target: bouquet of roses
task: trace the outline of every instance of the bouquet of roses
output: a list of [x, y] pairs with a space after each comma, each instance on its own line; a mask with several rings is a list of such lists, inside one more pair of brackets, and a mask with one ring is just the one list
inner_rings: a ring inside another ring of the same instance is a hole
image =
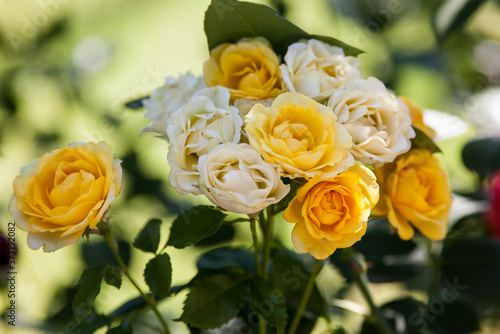
[[[375, 77], [363, 78], [359, 69], [358, 50], [332, 38], [308, 34], [265, 6], [231, 0], [213, 0], [206, 13], [205, 26], [210, 55], [203, 67], [203, 76], [188, 74], [167, 78], [165, 85], [153, 91], [149, 97], [128, 103], [131, 108], [146, 107], [145, 115], [151, 122], [141, 133], [154, 133], [168, 142], [169, 181], [179, 194], [205, 195], [213, 205], [199, 205], [181, 214], [174, 220], [165, 248], [159, 247], [161, 219], [151, 219], [134, 241], [135, 248], [155, 254], [145, 267], [145, 280], [151, 292], [144, 292], [128, 271], [116, 247], [106, 215], [112, 201], [120, 192], [122, 174], [120, 163], [106, 143], [78, 143], [52, 152], [24, 167], [15, 181], [10, 210], [19, 228], [28, 231], [28, 243], [31, 248], [53, 251], [77, 241], [82, 235], [99, 234], [105, 237], [119, 264], [87, 268], [80, 280], [73, 304], [76, 319], [79, 324], [92, 323], [93, 305], [102, 281], [120, 288], [122, 273], [135, 285], [143, 301], [157, 316], [164, 332], [169, 332], [168, 325], [156, 306], [158, 301], [182, 290], [189, 289], [180, 320], [192, 327], [207, 329], [225, 327], [231, 332], [309, 332], [318, 317], [331, 318], [315, 281], [321, 269], [338, 249], [345, 249], [344, 254], [371, 310], [366, 316], [380, 332], [390, 333], [394, 331], [373, 303], [367, 286], [366, 267], [362, 257], [352, 246], [363, 238], [371, 221], [375, 219], [386, 224], [403, 240], [411, 239], [417, 230], [428, 239], [441, 240], [447, 234], [452, 199], [448, 178], [433, 153], [440, 151], [432, 141], [433, 131], [423, 123], [421, 110], [408, 99], [397, 97]], [[210, 250], [198, 262], [199, 273], [184, 286], [171, 288], [171, 266], [166, 247], [186, 248], [216, 233], [222, 224], [247, 223], [253, 250], [223, 247]], [[101, 317], [98, 328], [107, 325], [113, 333], [130, 330], [130, 323], [122, 319], [128, 310]], [[293, 224], [291, 239], [298, 254], [282, 246], [274, 237], [275, 230], [288, 223]]]

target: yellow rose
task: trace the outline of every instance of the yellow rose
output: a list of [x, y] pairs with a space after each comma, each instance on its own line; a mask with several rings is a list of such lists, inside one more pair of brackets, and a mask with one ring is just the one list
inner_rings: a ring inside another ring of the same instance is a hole
[[229, 89], [231, 96], [231, 100], [241, 98], [257, 100], [262, 100], [275, 97], [282, 92], [282, 81], [279, 66], [279, 59], [271, 47], [270, 43], [265, 38], [254, 38], [244, 39], [235, 44], [229, 43], [225, 43], [218, 46], [211, 50], [211, 58], [205, 62], [204, 66], [203, 75], [207, 86], [213, 86], [220, 85]]
[[288, 222], [296, 224], [292, 232], [292, 240], [295, 247], [301, 253], [309, 253], [317, 259], [323, 259], [329, 256], [338, 248], [344, 248], [352, 246], [356, 242], [366, 233], [367, 223], [371, 210], [377, 203], [379, 196], [379, 190], [374, 174], [367, 168], [356, 163], [346, 172], [340, 174], [334, 178], [327, 180], [316, 178], [310, 180], [298, 190], [297, 194], [284, 212], [283, 216]]
[[378, 216], [387, 216], [391, 225], [396, 228], [401, 239], [407, 240], [413, 237], [414, 231], [412, 225], [428, 238], [436, 240], [443, 239], [447, 232], [449, 221], [449, 213], [452, 202], [451, 191], [447, 174], [441, 167], [438, 159], [433, 156], [429, 151], [422, 149], [413, 149], [399, 157], [393, 162], [376, 169], [375, 173], [381, 189], [381, 198], [377, 206], [371, 213]]
[[303, 177], [309, 179], [314, 177], [331, 178], [344, 171], [354, 164], [354, 159], [348, 150], [352, 144], [352, 138], [343, 125], [336, 122], [336, 117], [331, 109], [299, 93], [288, 92], [280, 95], [274, 100], [269, 109], [260, 104], [255, 105], [245, 117], [246, 131], [251, 146], [262, 155], [265, 161], [279, 166], [283, 174], [288, 177], [295, 178]]
[[14, 180], [13, 184], [14, 192], [9, 207], [9, 211], [13, 216], [19, 228], [28, 232], [28, 244], [31, 249], [38, 249], [43, 246], [46, 252], [54, 251], [75, 242], [80, 238], [87, 228], [93, 229], [109, 208], [112, 201], [120, 193], [122, 174], [120, 160], [114, 158], [113, 153], [109, 145], [104, 142], [97, 143], [78, 143], [46, 154], [23, 167], [20, 174]]
[[424, 123], [423, 116], [423, 112], [421, 108], [411, 100], [409, 98], [400, 96], [399, 99], [401, 99], [408, 108], [410, 112], [410, 114], [412, 121], [412, 125], [414, 126], [426, 134], [429, 138], [434, 138], [436, 134], [435, 130], [430, 127]]

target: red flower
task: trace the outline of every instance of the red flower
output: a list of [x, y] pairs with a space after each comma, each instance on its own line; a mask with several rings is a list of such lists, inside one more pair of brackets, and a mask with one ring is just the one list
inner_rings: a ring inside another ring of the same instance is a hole
[[490, 230], [493, 235], [500, 238], [500, 172], [497, 172], [492, 176], [489, 191], [490, 208], [486, 214], [486, 219]]

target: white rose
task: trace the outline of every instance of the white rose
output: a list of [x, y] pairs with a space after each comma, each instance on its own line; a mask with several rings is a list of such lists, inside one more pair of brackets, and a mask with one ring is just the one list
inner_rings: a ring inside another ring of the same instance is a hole
[[238, 113], [238, 109], [229, 105], [230, 92], [224, 87], [217, 86], [204, 89], [198, 92], [181, 108], [172, 113], [168, 120], [166, 129], [170, 142], [168, 159], [171, 170], [169, 178], [171, 184], [180, 194], [200, 194], [198, 187], [198, 161], [199, 157], [210, 152], [213, 148], [222, 143], [239, 143], [243, 121]]
[[358, 79], [350, 81], [343, 89], [336, 90], [328, 101], [327, 105], [332, 108], [334, 112], [338, 117], [337, 121], [344, 125], [353, 138], [353, 145], [350, 151], [355, 159], [367, 164], [381, 164], [391, 162], [399, 155], [409, 150], [411, 146], [410, 139], [416, 135], [411, 125], [412, 121], [408, 108], [401, 100], [389, 93], [384, 84], [374, 77], [370, 77], [366, 80]]
[[361, 77], [359, 69], [359, 61], [356, 57], [345, 56], [342, 49], [314, 39], [294, 43], [290, 45], [284, 59], [285, 64], [280, 65], [282, 77], [287, 89], [293, 92], [299, 92], [321, 103], [326, 101], [335, 89], [343, 86], [347, 80]]
[[144, 100], [143, 103], [146, 111], [144, 116], [152, 122], [141, 131], [140, 134], [151, 133], [156, 133], [166, 137], [166, 127], [168, 118], [170, 114], [181, 107], [198, 91], [206, 87], [204, 80], [201, 76], [196, 77], [188, 73], [181, 76], [177, 79], [173, 77], [167, 77], [165, 85], [159, 87], [152, 92], [150, 97]]
[[212, 203], [228, 211], [244, 214], [254, 214], [279, 201], [289, 192], [290, 187], [282, 182], [276, 168], [264, 161], [259, 153], [251, 148], [248, 144], [223, 144], [216, 147], [209, 153], [200, 157], [198, 165], [200, 176], [199, 181], [200, 189]]

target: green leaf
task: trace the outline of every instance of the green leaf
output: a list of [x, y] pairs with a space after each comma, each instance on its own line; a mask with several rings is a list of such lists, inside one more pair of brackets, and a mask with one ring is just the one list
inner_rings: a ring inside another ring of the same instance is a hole
[[282, 178], [283, 182], [286, 184], [290, 185], [290, 190], [288, 194], [275, 205], [274, 212], [277, 213], [285, 210], [288, 206], [288, 205], [296, 195], [298, 190], [302, 185], [290, 179], [286, 178]]
[[[368, 225], [367, 231], [361, 240], [353, 245], [352, 247], [361, 253], [369, 264], [367, 274], [370, 282], [381, 283], [403, 281], [419, 276], [427, 269], [427, 260], [425, 256], [419, 256], [419, 254], [425, 254], [424, 250], [420, 247], [412, 240], [402, 240], [397, 234], [391, 233], [389, 221], [385, 218], [378, 220], [372, 220]], [[354, 279], [349, 263], [342, 256], [343, 250], [339, 248], [329, 259], [341, 272], [348, 282], [352, 282]]]
[[419, 129], [415, 127], [413, 127], [414, 130], [416, 135], [415, 138], [411, 139], [411, 147], [414, 148], [418, 148], [425, 149], [431, 152], [432, 153], [440, 153], [441, 151], [440, 149], [432, 139], [427, 136], [424, 132]]
[[123, 321], [119, 326], [112, 328], [110, 328], [107, 332], [107, 334], [131, 334], [133, 333], [133, 329], [131, 325], [128, 321]]
[[[149, 306], [142, 296], [138, 296], [127, 301], [121, 305], [110, 314], [109, 315], [110, 318], [115, 319], [115, 318], [130, 314], [131, 313], [136, 310], [143, 309]], [[145, 294], [149, 297], [151, 295], [149, 294]]]
[[240, 248], [220, 247], [206, 252], [201, 255], [197, 262], [198, 269], [219, 269], [226, 266], [232, 266], [244, 268], [245, 270], [256, 273], [255, 261], [253, 252]]
[[144, 227], [139, 233], [133, 242], [133, 246], [145, 252], [156, 253], [159, 243], [160, 239], [160, 227], [162, 222], [161, 219], [151, 218]]
[[95, 267], [86, 268], [83, 272], [77, 285], [77, 291], [73, 301], [73, 310], [75, 318], [78, 323], [91, 314], [93, 305], [96, 298], [100, 292], [101, 283], [103, 279], [106, 270], [106, 266], [93, 266]]
[[115, 287], [118, 289], [120, 289], [122, 281], [122, 273], [120, 269], [116, 267], [114, 267], [108, 266], [105, 271], [104, 274], [104, 279], [107, 284]]
[[500, 170], [500, 138], [481, 138], [468, 142], [464, 147], [462, 153], [462, 158], [466, 167], [471, 170], [476, 172], [483, 178], [489, 174], [497, 170]]
[[342, 47], [347, 55], [355, 56], [363, 52], [333, 38], [321, 36], [316, 36], [310, 35], [286, 19], [270, 8], [264, 5], [233, 0], [212, 0], [211, 4], [206, 11], [204, 24], [208, 42], [209, 50], [223, 43], [233, 43], [242, 38], [249, 37], [256, 37], [261, 36], [266, 38], [270, 42], [277, 54], [284, 56], [289, 45], [301, 39], [317, 38], [336, 46]]
[[261, 315], [268, 325], [276, 328], [278, 334], [284, 333], [286, 327], [287, 317], [287, 312], [284, 298], [282, 292], [278, 289], [274, 288], [271, 282], [259, 276], [255, 276], [252, 281], [250, 292], [250, 305], [253, 311]]
[[192, 326], [204, 329], [216, 328], [221, 326], [236, 316], [242, 307], [247, 298], [252, 274], [240, 268], [232, 267], [224, 267], [232, 270], [224, 270], [224, 274], [216, 274], [199, 278], [193, 285], [187, 297], [180, 320], [187, 323]]
[[444, 42], [450, 35], [461, 28], [469, 18], [483, 2], [483, 0], [444, 0], [435, 8], [432, 19], [432, 23], [435, 35], [440, 43]]
[[188, 211], [180, 214], [174, 221], [172, 225], [167, 245], [181, 249], [198, 242], [205, 238], [214, 234], [219, 229], [222, 224], [223, 220], [227, 215], [222, 212], [214, 209], [208, 206], [196, 206]]
[[99, 329], [105, 326], [109, 326], [111, 324], [112, 320], [106, 316], [101, 314], [97, 314], [93, 312], [88, 316], [84, 319], [78, 324], [72, 321], [66, 321], [64, 328], [66, 334], [67, 333], [92, 334], [96, 332]]
[[167, 253], [163, 253], [150, 260], [146, 266], [144, 273], [145, 280], [149, 287], [152, 293], [162, 298], [169, 296], [170, 292], [172, 273], [170, 258]]
[[446, 242], [441, 255], [442, 267], [442, 281], [445, 286], [457, 295], [466, 294], [481, 298], [493, 300], [499, 300], [500, 296], [500, 263], [498, 259], [500, 258], [500, 240], [489, 237], [482, 236], [478, 237], [463, 238]]
[[[273, 264], [272, 281], [275, 287], [281, 290], [284, 294], [289, 315], [293, 316], [299, 305], [302, 296], [305, 290], [308, 279], [316, 261], [310, 256], [302, 256], [288, 250], [283, 249], [275, 252], [273, 256]], [[315, 284], [311, 293], [310, 298], [303, 315], [303, 321], [307, 318], [314, 320], [319, 317], [327, 317], [328, 313], [326, 304], [320, 292]]]

